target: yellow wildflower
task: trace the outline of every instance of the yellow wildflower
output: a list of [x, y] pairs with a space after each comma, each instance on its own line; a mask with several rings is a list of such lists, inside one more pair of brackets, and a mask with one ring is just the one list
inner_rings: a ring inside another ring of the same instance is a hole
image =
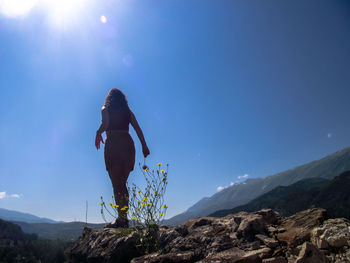
[[140, 208], [136, 208], [136, 211], [140, 211]]
[[121, 208], [122, 211], [126, 210], [127, 208], [128, 210], [128, 206], [123, 206], [125, 207]]
[[137, 191], [138, 195], [139, 194], [143, 192], [140, 190]]
[[148, 197], [144, 197], [142, 200], [142, 202], [146, 202], [148, 199]]
[[160, 170], [161, 173], [165, 173], [165, 170]]
[[163, 164], [160, 162], [156, 165], [161, 166]]
[[147, 203], [148, 206], [151, 206], [153, 204], [151, 203]]
[[101, 202], [100, 205], [103, 206], [104, 204], [104, 202]]
[[109, 203], [110, 206], [114, 206], [113, 205], [112, 201], [111, 203]]
[[143, 207], [147, 204], [143, 203], [142, 206]]
[[166, 209], [169, 207], [166, 205], [161, 206]]
[[160, 213], [160, 216], [163, 217], [165, 215], [162, 213]]
[[120, 206], [118, 205], [113, 205], [113, 208], [118, 208]]
[[129, 212], [130, 211], [126, 211], [127, 215]]
[[166, 179], [166, 177], [164, 177], [163, 176], [162, 181], [165, 181]]
[[150, 170], [147, 168], [143, 170], [146, 172]]
[[148, 184], [148, 188], [151, 188], [153, 186], [149, 185]]
[[132, 220], [136, 220], [136, 218], [134, 217], [132, 218], [130, 219]]

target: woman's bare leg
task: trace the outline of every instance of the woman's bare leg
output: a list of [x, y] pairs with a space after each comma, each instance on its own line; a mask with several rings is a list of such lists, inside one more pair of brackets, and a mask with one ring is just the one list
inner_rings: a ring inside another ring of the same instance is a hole
[[127, 215], [126, 211], [129, 209], [124, 207], [128, 207], [129, 199], [129, 194], [126, 185], [129, 174], [129, 171], [128, 171], [122, 167], [118, 166], [113, 166], [108, 172], [113, 186], [115, 201], [118, 206], [119, 204], [118, 211], [118, 220], [127, 221]]

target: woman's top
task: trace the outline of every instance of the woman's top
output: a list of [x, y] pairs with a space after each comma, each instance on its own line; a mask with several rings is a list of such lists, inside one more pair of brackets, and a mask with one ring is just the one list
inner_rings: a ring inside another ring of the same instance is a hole
[[127, 111], [111, 108], [110, 107], [106, 108], [102, 107], [102, 123], [106, 128], [107, 126], [106, 131], [112, 131], [116, 130], [123, 131], [129, 131], [129, 127], [130, 119], [131, 115], [129, 110]]

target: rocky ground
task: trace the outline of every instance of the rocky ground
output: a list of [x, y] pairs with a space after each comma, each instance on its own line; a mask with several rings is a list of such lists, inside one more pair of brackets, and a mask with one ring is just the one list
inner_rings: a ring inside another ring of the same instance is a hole
[[185, 224], [177, 227], [160, 226], [159, 237], [159, 251], [144, 256], [137, 247], [137, 236], [135, 232], [118, 229], [112, 229], [94, 230], [87, 228], [73, 246], [65, 251], [71, 263], [80, 262], [122, 262], [143, 263], [188, 262], [219, 263], [223, 262], [242, 263], [277, 263], [294, 262], [299, 263], [350, 262], [350, 221], [344, 218], [328, 219], [326, 210], [315, 208], [300, 212], [287, 218], [282, 218], [274, 211], [267, 209], [252, 213], [241, 212], [221, 218], [206, 217], [188, 220]]

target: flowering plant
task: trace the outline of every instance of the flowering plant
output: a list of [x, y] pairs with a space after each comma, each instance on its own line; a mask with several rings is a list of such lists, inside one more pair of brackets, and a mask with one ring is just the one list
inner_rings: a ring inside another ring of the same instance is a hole
[[141, 189], [133, 183], [131, 187], [128, 187], [130, 197], [129, 198], [129, 213], [131, 220], [137, 223], [143, 223], [147, 227], [154, 224], [158, 224], [165, 216], [168, 206], [164, 204], [164, 195], [168, 181], [167, 182], [168, 170], [168, 163], [166, 166], [166, 170], [162, 169], [162, 163], [157, 164], [157, 169], [151, 171], [145, 164], [141, 167], [140, 163], [139, 165], [142, 171], [147, 184], [145, 189]]

